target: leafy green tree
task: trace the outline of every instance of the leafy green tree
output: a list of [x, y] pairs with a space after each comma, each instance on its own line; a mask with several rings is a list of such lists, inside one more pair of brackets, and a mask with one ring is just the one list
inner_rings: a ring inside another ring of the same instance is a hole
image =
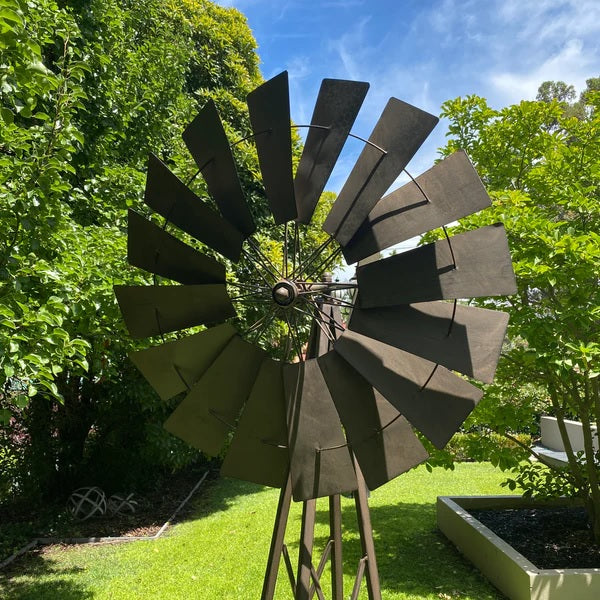
[[[510, 311], [509, 339], [494, 385], [488, 388], [482, 407], [487, 423], [498, 432], [507, 433], [529, 428], [537, 415], [530, 410], [542, 408], [557, 417], [569, 460], [569, 468], [552, 475], [538, 466], [524, 468], [516, 479], [531, 494], [555, 493], [556, 489], [582, 497], [588, 509], [596, 540], [600, 540], [600, 492], [597, 459], [592, 443], [592, 426], [600, 423], [600, 233], [600, 118], [597, 111], [600, 95], [588, 89], [584, 94], [586, 106], [582, 117], [571, 116], [562, 103], [575, 97], [569, 87], [558, 82], [562, 98], [555, 98], [554, 85], [542, 87], [539, 101], [519, 103], [499, 110], [491, 109], [483, 98], [470, 96], [449, 101], [443, 105], [443, 116], [449, 119], [449, 142], [442, 152], [445, 156], [459, 148], [466, 149], [493, 198], [492, 208], [462, 220], [454, 232], [502, 221], [506, 225], [519, 291], [512, 297], [482, 300], [477, 303]], [[579, 457], [571, 449], [564, 425], [565, 418], [578, 418], [583, 424], [586, 451]], [[500, 405], [500, 412], [494, 413], [494, 404]]]
[[[136, 378], [123, 376], [128, 344], [114, 334], [123, 329], [111, 288], [115, 278], [140, 279], [125, 268], [126, 244], [123, 227], [126, 204], [139, 201], [144, 179], [142, 154], [153, 145], [159, 125], [173, 133], [180, 115], [187, 60], [185, 48], [179, 48], [178, 61], [169, 40], [171, 32], [163, 31], [162, 60], [150, 51], [149, 31], [134, 44], [145, 5], [134, 16], [116, 2], [82, 3], [80, 14], [51, 0], [10, 1], [0, 14], [2, 33], [2, 129], [0, 223], [4, 234], [0, 262], [0, 416], [5, 424], [2, 433], [5, 461], [20, 464], [21, 480], [12, 482], [12, 489], [24, 494], [67, 492], [83, 471], [84, 448], [104, 428], [114, 426], [114, 419], [98, 420], [111, 396], [109, 386], [119, 387], [124, 397], [135, 397]], [[156, 90], [161, 90], [169, 105], [146, 130], [128, 131], [124, 122], [107, 122], [107, 115], [127, 115], [133, 99], [147, 93], [149, 102], [159, 105]], [[146, 69], [147, 53], [163, 68]], [[155, 10], [144, 15], [150, 25], [160, 3], [155, 3]], [[132, 413], [144, 410], [139, 403], [132, 403]], [[85, 26], [92, 17], [100, 27]], [[186, 108], [191, 112], [194, 99], [188, 98]], [[123, 67], [122, 59], [128, 60], [131, 71]], [[120, 73], [109, 71], [118, 64]], [[163, 122], [168, 113], [172, 121]]]
[[[5, 0], [0, 15], [0, 231], [0, 498], [17, 493], [28, 498], [65, 496], [77, 485], [133, 486], [153, 468], [177, 469], [200, 456], [161, 428], [177, 401], [161, 403], [127, 358], [128, 351], [146, 345], [130, 341], [113, 293], [113, 284], [152, 283], [152, 278], [127, 264], [126, 216], [128, 206], [147, 214], [143, 199], [147, 154], [154, 151], [182, 180], [189, 180], [197, 169], [181, 139], [181, 132], [209, 98], [216, 103], [230, 141], [237, 142], [251, 133], [245, 95], [262, 82], [254, 39], [241, 12], [202, 0]], [[266, 228], [273, 223], [264, 198], [254, 143], [250, 138], [233, 146], [239, 173], [265, 248], [273, 260], [280, 260], [280, 231]], [[234, 276], [241, 280], [256, 277], [243, 261]], [[320, 232], [307, 231], [305, 242], [318, 245]], [[192, 189], [206, 197], [206, 186], [199, 176]], [[254, 316], [241, 312], [240, 325]], [[280, 332], [273, 330], [274, 343]]]
[[568, 85], [562, 81], [545, 81], [539, 86], [536, 100], [546, 102], [550, 102], [553, 100], [567, 104], [575, 99], [576, 93], [574, 86]]

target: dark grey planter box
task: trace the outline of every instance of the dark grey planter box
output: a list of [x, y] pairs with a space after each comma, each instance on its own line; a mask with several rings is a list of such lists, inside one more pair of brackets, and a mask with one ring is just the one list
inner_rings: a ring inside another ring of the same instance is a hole
[[468, 510], [483, 509], [531, 507], [540, 506], [535, 501], [524, 499], [520, 496], [466, 496], [462, 497], [437, 497], [437, 519], [438, 527], [455, 546], [503, 593], [511, 600], [600, 600], [600, 569], [539, 569], [490, 530], [469, 514]]

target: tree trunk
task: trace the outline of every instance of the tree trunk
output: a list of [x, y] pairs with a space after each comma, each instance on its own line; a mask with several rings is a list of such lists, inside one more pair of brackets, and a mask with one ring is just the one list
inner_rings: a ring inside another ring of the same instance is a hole
[[55, 474], [55, 462], [56, 444], [54, 424], [55, 405], [46, 398], [40, 395], [36, 395], [30, 399], [29, 403], [23, 414], [24, 431], [29, 438], [24, 451], [24, 459], [25, 465], [22, 470], [29, 475], [23, 479], [21, 489], [24, 499], [29, 503], [36, 504], [46, 497], [47, 491], [52, 485]]
[[57, 430], [59, 442], [56, 459], [57, 470], [53, 494], [58, 498], [65, 498], [81, 485], [81, 481], [85, 444], [95, 417], [91, 401], [84, 396], [82, 382], [78, 377], [67, 381], [60, 390], [64, 398], [64, 402], [57, 411]]
[[589, 412], [586, 410], [580, 414], [583, 432], [585, 455], [585, 469], [589, 483], [590, 506], [588, 509], [588, 516], [591, 524], [595, 542], [600, 544], [600, 489], [597, 468], [595, 460], [595, 453], [593, 445], [593, 438], [592, 425]]

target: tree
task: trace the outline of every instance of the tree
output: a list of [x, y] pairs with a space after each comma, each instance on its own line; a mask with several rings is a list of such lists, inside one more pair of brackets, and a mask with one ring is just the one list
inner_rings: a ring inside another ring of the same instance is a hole
[[[241, 12], [202, 0], [5, 0], [0, 16], [0, 231], [0, 493], [57, 498], [81, 484], [133, 485], [152, 467], [177, 468], [197, 455], [161, 428], [172, 405], [161, 403], [129, 362], [128, 351], [142, 346], [129, 340], [112, 290], [115, 283], [150, 283], [148, 276], [127, 264], [126, 220], [128, 206], [146, 213], [143, 198], [147, 154], [154, 151], [183, 180], [197, 171], [181, 139], [181, 132], [209, 98], [216, 102], [231, 142], [243, 139], [251, 133], [244, 96], [261, 82], [255, 41]], [[239, 173], [259, 228], [269, 221], [254, 146], [250, 139], [233, 147]], [[196, 193], [206, 196], [205, 184], [200, 176], [193, 181]], [[237, 277], [251, 277], [242, 264]]]
[[568, 85], [562, 81], [545, 81], [539, 86], [536, 98], [537, 101], [548, 102], [555, 100], [561, 103], [567, 104], [575, 99], [576, 95], [574, 86]]
[[[600, 540], [600, 492], [597, 456], [592, 445], [592, 426], [600, 424], [600, 233], [600, 120], [597, 109], [600, 103], [600, 94], [589, 89], [583, 94], [586, 104], [583, 116], [572, 117], [561, 102], [575, 97], [568, 86], [560, 83], [542, 86], [539, 101], [521, 103], [498, 110], [491, 109], [483, 98], [470, 96], [449, 101], [443, 105], [443, 116], [449, 119], [449, 142], [442, 152], [445, 156], [459, 148], [466, 148], [494, 201], [490, 209], [462, 220], [454, 232], [500, 221], [506, 225], [519, 291], [512, 297], [482, 300], [478, 303], [510, 311], [509, 339], [494, 385], [487, 389], [488, 424], [502, 433], [519, 430], [520, 423], [504, 409], [496, 420], [492, 407], [495, 401], [506, 407], [509, 394], [513, 399], [524, 389], [533, 389], [536, 404], [543, 400], [545, 411], [557, 417], [569, 460], [569, 469], [549, 475], [540, 465], [524, 467], [510, 485], [523, 484], [528, 494], [542, 494], [550, 488], [580, 496], [586, 504], [596, 540]], [[584, 428], [585, 450], [582, 456], [576, 456], [570, 447], [563, 420], [570, 417], [580, 419]], [[564, 99], [555, 98], [553, 90], [559, 90]]]

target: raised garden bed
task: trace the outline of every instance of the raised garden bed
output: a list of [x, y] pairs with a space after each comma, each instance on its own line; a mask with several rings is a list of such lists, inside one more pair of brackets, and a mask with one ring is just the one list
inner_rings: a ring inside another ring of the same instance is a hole
[[[533, 563], [530, 557], [526, 557], [477, 519], [474, 515], [478, 514], [496, 529], [507, 522], [507, 509], [518, 512], [550, 507], [554, 510], [560, 507], [561, 503], [542, 503], [525, 499], [519, 496], [476, 496], [472, 497], [439, 497], [437, 503], [437, 515], [438, 527], [457, 547], [496, 587], [512, 600], [597, 600], [600, 596], [600, 568], [544, 568]], [[538, 548], [535, 558], [537, 562], [550, 564], [540, 551], [541, 545], [536, 537], [531, 545]], [[579, 518], [571, 510], [569, 518]], [[520, 547], [525, 552], [525, 544]]]

